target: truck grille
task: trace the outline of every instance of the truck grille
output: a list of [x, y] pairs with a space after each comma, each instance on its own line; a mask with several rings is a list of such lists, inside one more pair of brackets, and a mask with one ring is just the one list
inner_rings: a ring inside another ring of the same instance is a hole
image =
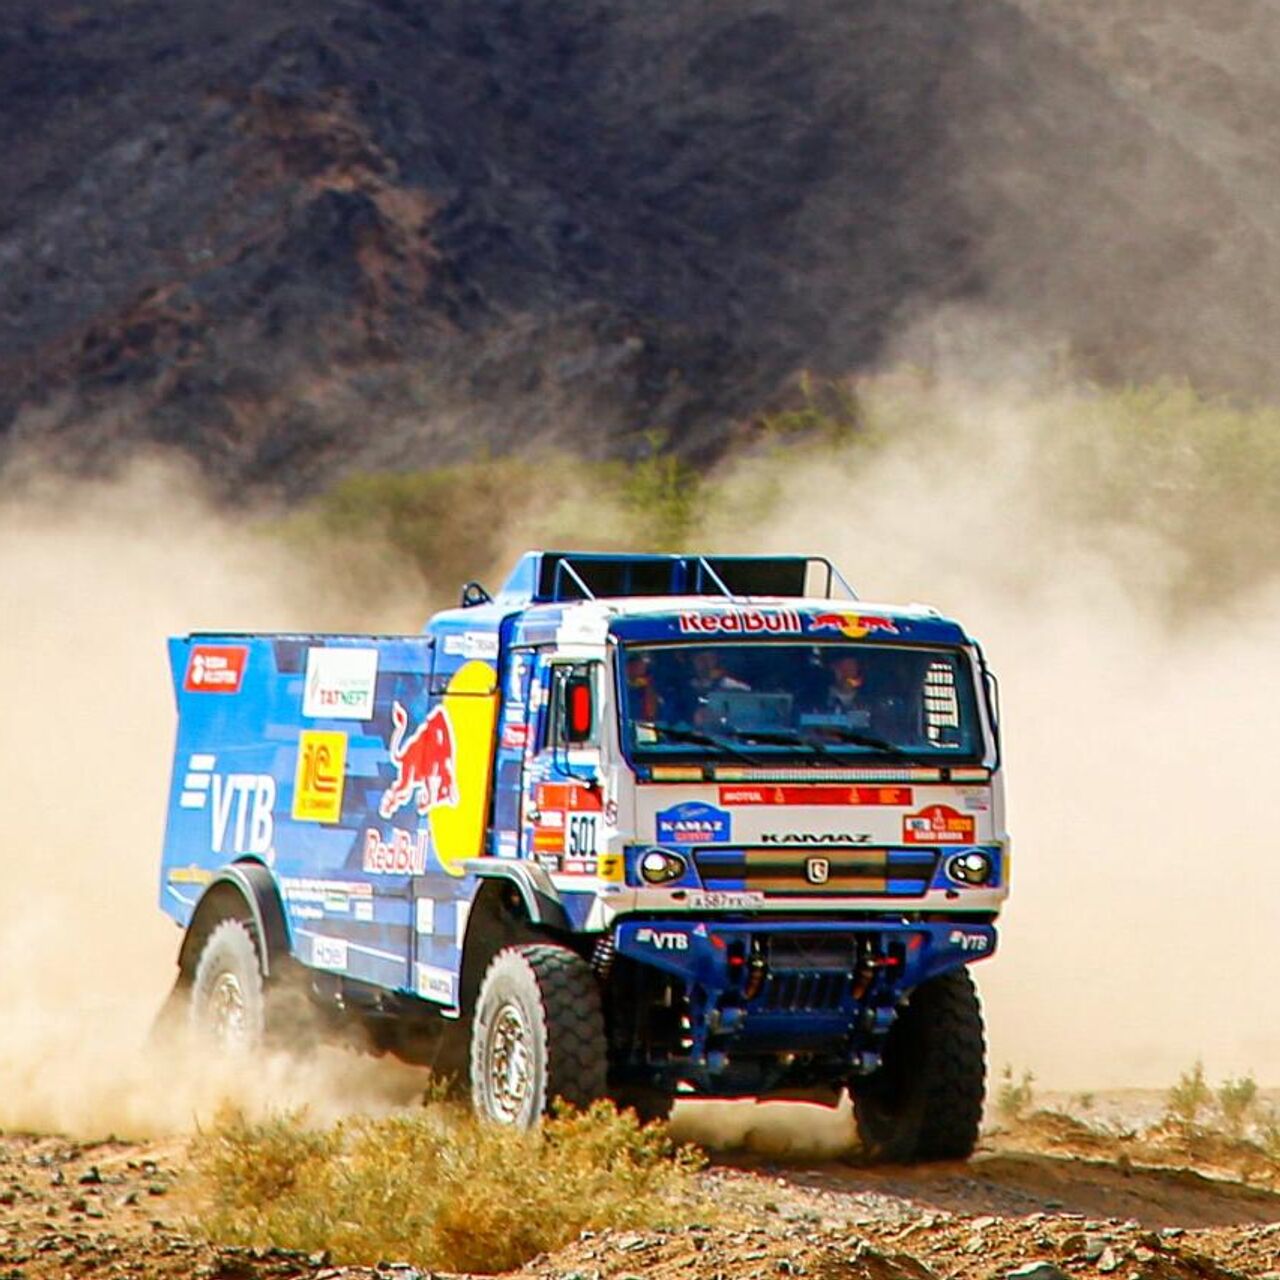
[[858, 846], [806, 847], [701, 850], [695, 854], [697, 869], [706, 890], [758, 891], [773, 896], [922, 897], [932, 880], [938, 855], [932, 850], [872, 849]]

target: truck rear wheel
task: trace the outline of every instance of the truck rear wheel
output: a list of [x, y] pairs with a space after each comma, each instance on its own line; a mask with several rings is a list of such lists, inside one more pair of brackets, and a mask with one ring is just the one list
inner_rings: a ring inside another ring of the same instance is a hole
[[889, 1032], [880, 1069], [851, 1088], [856, 1123], [863, 1150], [873, 1160], [895, 1162], [964, 1159], [971, 1155], [978, 1139], [985, 1089], [985, 1044], [981, 1009], [969, 970], [956, 969], [919, 986]]
[[473, 1104], [479, 1115], [526, 1130], [538, 1122], [557, 1098], [583, 1108], [606, 1093], [607, 1051], [600, 991], [588, 962], [567, 947], [551, 944], [531, 944], [504, 948], [491, 962], [481, 985], [471, 1032], [471, 1076]]
[[212, 1040], [219, 1049], [228, 1053], [244, 1053], [260, 1048], [265, 1035], [266, 1017], [266, 992], [259, 954], [249, 924], [235, 918], [223, 920], [211, 930], [202, 947], [192, 983], [190, 1003], [190, 1023], [195, 1034]]

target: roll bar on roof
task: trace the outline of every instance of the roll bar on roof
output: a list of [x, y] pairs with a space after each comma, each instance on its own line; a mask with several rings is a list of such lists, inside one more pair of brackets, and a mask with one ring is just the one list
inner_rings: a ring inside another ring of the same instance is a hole
[[858, 599], [855, 592], [832, 563], [823, 556], [768, 556], [676, 554], [667, 555], [537, 551], [524, 554], [497, 598], [505, 602], [545, 603], [642, 596], [721, 596], [729, 600], [751, 596]]

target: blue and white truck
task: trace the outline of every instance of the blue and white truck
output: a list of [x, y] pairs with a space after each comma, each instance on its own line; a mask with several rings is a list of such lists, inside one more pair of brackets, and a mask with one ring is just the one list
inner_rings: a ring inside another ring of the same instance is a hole
[[865, 604], [824, 558], [529, 552], [495, 596], [473, 582], [417, 636], [197, 633], [168, 642], [179, 717], [160, 884], [160, 905], [183, 929], [175, 991], [193, 1025], [233, 1046], [290, 1036], [298, 1009], [360, 1025], [378, 1045], [466, 1079], [477, 1110], [499, 1122], [531, 1126], [558, 1097], [578, 1106], [608, 1095], [648, 1116], [665, 1114], [675, 1098], [800, 1098], [833, 1104], [848, 1089], [864, 1148], [887, 1159], [964, 1158], [976, 1142], [985, 1088], [984, 1030], [968, 965], [991, 955], [1009, 875], [994, 681], [977, 642], [931, 607]]

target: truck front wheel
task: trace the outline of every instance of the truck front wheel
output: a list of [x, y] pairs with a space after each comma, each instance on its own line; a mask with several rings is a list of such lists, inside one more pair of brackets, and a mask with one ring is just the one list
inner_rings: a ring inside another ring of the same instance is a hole
[[473, 1103], [479, 1115], [524, 1129], [531, 1128], [558, 1098], [578, 1107], [586, 1106], [606, 1093], [607, 1049], [600, 991], [589, 964], [572, 950], [555, 944], [530, 944], [503, 948], [491, 962], [481, 985], [471, 1032], [471, 1078]]
[[233, 918], [221, 921], [208, 935], [201, 949], [192, 984], [190, 1004], [191, 1026], [198, 1036], [211, 1038], [221, 1051], [231, 1053], [249, 1052], [260, 1047], [264, 1038], [266, 1017], [266, 994], [257, 947], [248, 924]]
[[901, 1162], [968, 1158], [977, 1144], [985, 1090], [985, 1049], [983, 1021], [976, 991], [968, 969], [956, 969], [919, 986], [889, 1032], [880, 1069], [851, 1087], [857, 1130], [864, 1153], [873, 1160]]

